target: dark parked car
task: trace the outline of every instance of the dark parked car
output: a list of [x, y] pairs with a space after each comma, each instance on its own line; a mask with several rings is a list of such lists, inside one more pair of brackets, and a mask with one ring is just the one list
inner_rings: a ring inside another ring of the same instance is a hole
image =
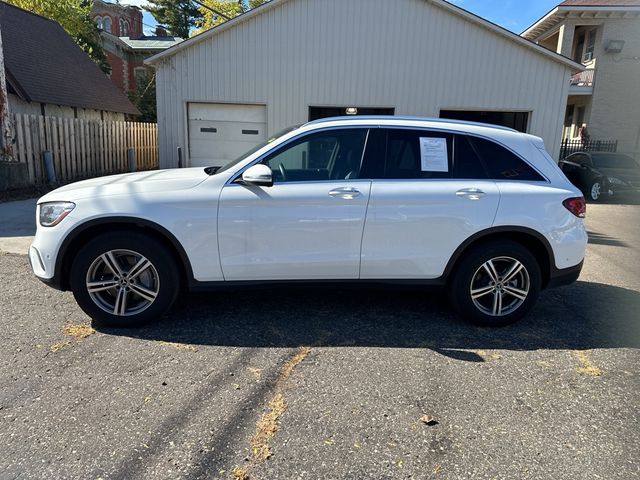
[[587, 198], [593, 201], [598, 201], [608, 196], [623, 194], [635, 194], [640, 193], [640, 166], [632, 157], [623, 154], [599, 152], [577, 152], [566, 157], [559, 162], [560, 167], [570, 181], [582, 191]]

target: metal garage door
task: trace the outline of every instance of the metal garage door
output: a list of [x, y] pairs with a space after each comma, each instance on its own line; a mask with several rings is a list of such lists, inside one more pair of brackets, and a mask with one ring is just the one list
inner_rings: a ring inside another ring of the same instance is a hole
[[188, 106], [189, 154], [191, 166], [220, 166], [238, 157], [266, 139], [266, 107], [261, 105], [222, 104], [205, 103], [190, 103]]

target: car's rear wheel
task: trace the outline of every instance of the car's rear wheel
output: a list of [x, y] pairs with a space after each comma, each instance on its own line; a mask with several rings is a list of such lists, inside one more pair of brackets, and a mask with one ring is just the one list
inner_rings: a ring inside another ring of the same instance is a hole
[[115, 232], [96, 237], [81, 248], [73, 261], [70, 274], [70, 283], [75, 299], [83, 310], [95, 321], [101, 324], [120, 327], [133, 326], [149, 323], [161, 317], [172, 305], [177, 295], [179, 284], [179, 277], [175, 264], [166, 248], [153, 238], [134, 232]]
[[517, 243], [509, 241], [498, 241], [480, 245], [467, 252], [458, 264], [450, 286], [450, 296], [453, 306], [465, 319], [483, 326], [502, 326], [510, 324], [518, 320], [528, 313], [537, 300], [540, 291], [541, 279], [540, 268], [536, 259], [529, 250]]

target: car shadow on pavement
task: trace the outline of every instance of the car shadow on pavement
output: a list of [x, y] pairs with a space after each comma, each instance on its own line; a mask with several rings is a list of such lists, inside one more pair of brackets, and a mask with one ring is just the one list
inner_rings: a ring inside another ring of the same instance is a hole
[[456, 359], [476, 362], [483, 361], [482, 357], [467, 350], [484, 349], [529, 350], [550, 349], [640, 348], [640, 327], [637, 317], [640, 306], [640, 292], [597, 283], [578, 282], [573, 285], [543, 292], [537, 305], [527, 317], [514, 325], [502, 328], [483, 328], [466, 323], [457, 317], [442, 295], [411, 289], [374, 287], [328, 288], [305, 287], [256, 289], [183, 296], [164, 319], [156, 324], [140, 328], [122, 329], [99, 328], [106, 333], [144, 339], [200, 345], [250, 347], [295, 347], [303, 345], [321, 347], [346, 347], [427, 348]]
[[588, 244], [594, 244], [610, 246], [628, 247], [628, 244], [614, 237], [605, 234], [589, 231], [588, 232]]

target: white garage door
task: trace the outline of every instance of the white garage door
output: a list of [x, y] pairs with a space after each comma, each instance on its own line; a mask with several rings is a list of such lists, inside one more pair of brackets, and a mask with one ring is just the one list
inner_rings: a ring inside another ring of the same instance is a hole
[[188, 107], [189, 153], [191, 166], [221, 166], [241, 155], [266, 139], [266, 106], [259, 105], [224, 104], [204, 103], [189, 103]]

